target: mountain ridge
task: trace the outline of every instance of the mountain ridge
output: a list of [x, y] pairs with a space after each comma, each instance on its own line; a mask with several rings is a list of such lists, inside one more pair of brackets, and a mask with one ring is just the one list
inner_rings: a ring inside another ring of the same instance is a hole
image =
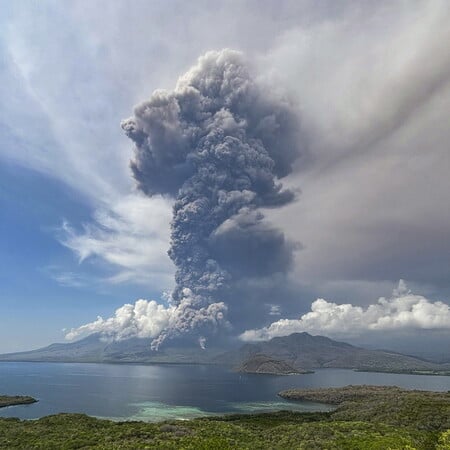
[[226, 351], [222, 348], [178, 347], [168, 347], [158, 351], [151, 350], [151, 339], [135, 338], [119, 341], [108, 341], [98, 334], [92, 334], [78, 341], [69, 343], [57, 343], [38, 349], [26, 352], [19, 352], [0, 355], [0, 361], [57, 362], [135, 363], [173, 363], [226, 365], [232, 367], [254, 367], [252, 360], [257, 356], [276, 361], [280, 367], [291, 367], [299, 372], [320, 368], [336, 368], [388, 372], [440, 371], [450, 371], [450, 364], [438, 364], [414, 357], [391, 351], [366, 349], [320, 335], [314, 336], [304, 332], [253, 343], [245, 343], [240, 348]]
[[449, 369], [448, 365], [437, 364], [399, 353], [381, 350], [369, 350], [323, 336], [313, 336], [308, 333], [294, 333], [288, 336], [272, 338], [268, 341], [244, 344], [238, 351], [237, 355], [231, 352], [227, 356], [243, 361], [247, 360], [257, 354], [261, 354], [283, 361], [297, 369], [340, 368], [363, 370], [407, 372], [416, 371], [445, 371]]

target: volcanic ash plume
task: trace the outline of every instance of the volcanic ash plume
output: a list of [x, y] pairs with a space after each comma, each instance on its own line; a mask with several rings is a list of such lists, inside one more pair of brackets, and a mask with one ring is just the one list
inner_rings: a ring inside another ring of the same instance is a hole
[[258, 84], [251, 78], [242, 55], [236, 51], [225, 50], [218, 52], [209, 52], [199, 59], [196, 65], [179, 79], [173, 91], [156, 90], [149, 100], [137, 106], [132, 117], [122, 122], [122, 128], [135, 143], [135, 156], [130, 165], [139, 188], [149, 196], [160, 194], [175, 197], [171, 227], [171, 245], [169, 254], [176, 267], [176, 287], [172, 295], [173, 304], [177, 310], [171, 325], [153, 342], [157, 347], [165, 338], [193, 332], [205, 342], [204, 337], [226, 324], [227, 305], [222, 301], [226, 291], [232, 289], [233, 283], [246, 277], [265, 277], [288, 271], [292, 258], [292, 247], [281, 232], [265, 223], [260, 208], [279, 207], [293, 200], [294, 194], [276, 181], [288, 174], [298, 154], [296, 146], [298, 121], [290, 105]]

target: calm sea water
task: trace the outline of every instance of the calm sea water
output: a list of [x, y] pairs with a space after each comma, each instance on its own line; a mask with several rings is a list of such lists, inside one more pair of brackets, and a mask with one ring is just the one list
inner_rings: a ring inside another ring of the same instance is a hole
[[0, 393], [30, 395], [38, 399], [38, 404], [0, 408], [0, 417], [17, 417], [29, 419], [62, 412], [75, 412], [120, 420], [138, 420], [155, 421], [175, 418], [186, 419], [208, 415], [268, 411], [283, 409], [306, 411], [326, 410], [327, 406], [311, 403], [287, 402], [276, 396], [280, 390], [299, 387], [333, 387], [356, 384], [395, 385], [408, 388], [445, 391], [450, 390], [450, 377], [368, 373], [337, 369], [318, 370], [313, 374], [289, 376], [249, 375], [238, 374], [221, 367], [192, 365], [132, 365], [53, 363], [18, 363], [0, 362]]

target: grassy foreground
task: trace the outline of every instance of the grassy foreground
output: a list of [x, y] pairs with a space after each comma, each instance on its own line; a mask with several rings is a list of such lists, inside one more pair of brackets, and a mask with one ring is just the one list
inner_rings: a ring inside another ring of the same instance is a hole
[[74, 449], [85, 448], [108, 449], [196, 449], [359, 449], [450, 449], [450, 393], [438, 393], [363, 386], [338, 389], [329, 389], [282, 392], [283, 397], [325, 401], [337, 405], [336, 410], [326, 413], [303, 413], [283, 412], [254, 415], [240, 415], [153, 424], [141, 422], [113, 422], [76, 414], [61, 414], [34, 421], [21, 421], [17, 419], [0, 419], [0, 447], [10, 449]]

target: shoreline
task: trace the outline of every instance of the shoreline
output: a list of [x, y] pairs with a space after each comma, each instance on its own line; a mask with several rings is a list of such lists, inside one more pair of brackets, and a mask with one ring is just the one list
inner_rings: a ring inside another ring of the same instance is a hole
[[404, 375], [412, 375], [435, 376], [450, 376], [450, 370], [439, 371], [439, 370], [433, 371], [435, 370], [401, 370], [393, 371], [395, 370], [379, 369], [380, 370], [372, 369], [353, 369], [354, 372], [371, 373], [397, 374]]
[[313, 374], [320, 370], [334, 369], [349, 370], [356, 372], [367, 373], [410, 375], [435, 376], [450, 377], [450, 370], [445, 370], [441, 371], [437, 370], [400, 370], [378, 369], [346, 367], [317, 367], [310, 369], [305, 369], [303, 372], [283, 373], [240, 371], [235, 369], [232, 365], [212, 362], [167, 362], [163, 361], [159, 362], [119, 361], [84, 361], [62, 360], [58, 361], [26, 360], [4, 360], [0, 359], [0, 363], [27, 363], [50, 364], [90, 364], [113, 365], [123, 365], [152, 366], [156, 365], [175, 366], [211, 366], [228, 368], [230, 371], [243, 374], [258, 375], [287, 376]]
[[283, 410], [263, 413], [221, 415], [183, 420], [165, 420], [160, 422], [128, 421], [117, 422], [110, 419], [101, 419], [83, 414], [73, 414], [63, 413], [46, 416], [36, 420], [11, 418], [0, 419], [0, 448], [14, 449], [33, 448], [111, 448], [113, 442], [117, 448], [153, 448], [157, 449], [200, 448], [226, 448], [269, 449], [283, 450], [287, 448], [383, 448], [428, 450], [432, 448], [447, 448], [450, 436], [450, 392], [407, 390], [392, 386], [378, 386], [368, 385], [318, 389], [290, 389], [289, 398], [337, 405], [333, 410], [326, 412], [295, 412]]
[[16, 396], [0, 395], [0, 408], [23, 405], [32, 404], [38, 402], [38, 400], [30, 396]]

